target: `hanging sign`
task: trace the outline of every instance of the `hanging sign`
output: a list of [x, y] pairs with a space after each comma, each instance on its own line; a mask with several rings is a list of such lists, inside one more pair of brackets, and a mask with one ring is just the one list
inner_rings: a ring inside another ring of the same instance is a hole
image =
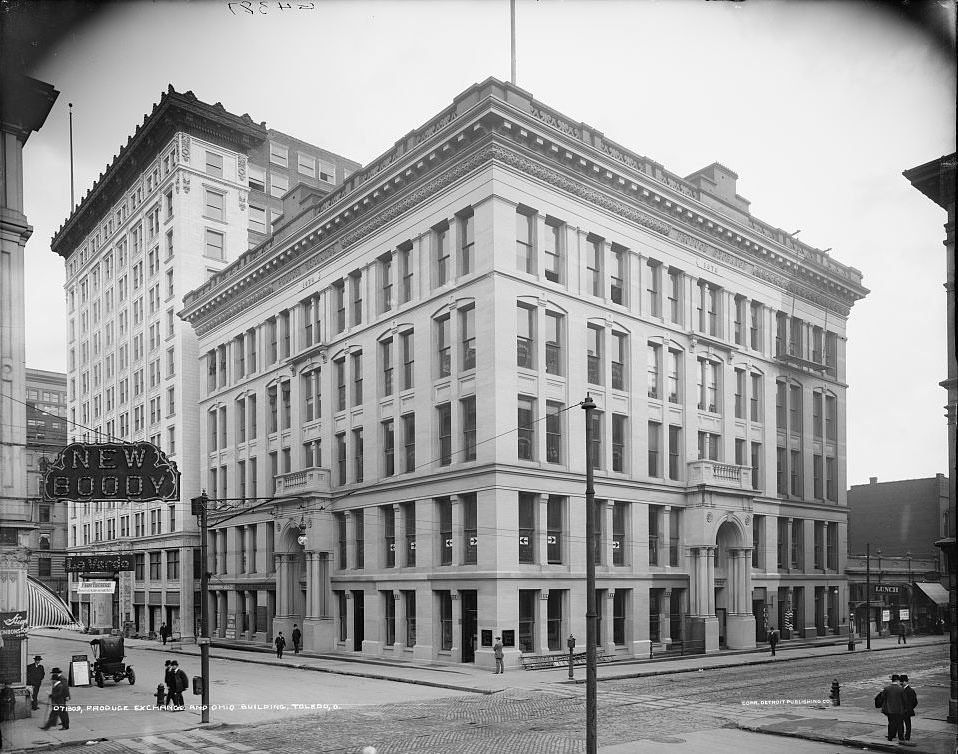
[[75, 591], [81, 594], [111, 594], [115, 592], [116, 582], [112, 580], [82, 580]]
[[28, 627], [27, 620], [27, 611], [23, 610], [12, 612], [0, 612], [0, 635], [5, 637], [14, 636], [19, 637], [25, 635]]
[[180, 475], [176, 467], [155, 444], [144, 442], [131, 443], [105, 443], [101, 444], [73, 443], [64, 448], [43, 474], [43, 498], [49, 501], [67, 500], [89, 502], [179, 500], [179, 485]]

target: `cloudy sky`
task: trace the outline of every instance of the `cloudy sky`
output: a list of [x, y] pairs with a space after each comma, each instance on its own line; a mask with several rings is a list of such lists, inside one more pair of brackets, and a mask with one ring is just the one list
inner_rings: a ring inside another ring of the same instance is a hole
[[[853, 308], [848, 331], [848, 484], [947, 474], [945, 391], [937, 384], [946, 377], [944, 211], [911, 187], [900, 172], [955, 150], [955, 59], [926, 31], [903, 20], [893, 7], [853, 2], [757, 2], [517, 0], [518, 84], [540, 100], [684, 176], [716, 160], [739, 173], [738, 192], [751, 201], [752, 213], [861, 270], [871, 294]], [[128, 2], [109, 7], [66, 37], [30, 72], [62, 92], [43, 129], [26, 146], [25, 201], [34, 235], [27, 245], [27, 365], [65, 372], [64, 264], [49, 251], [50, 239], [70, 212], [67, 102], [74, 102], [75, 185], [81, 198], [169, 84], [343, 155], [366, 164], [451, 102], [456, 93], [490, 76], [510, 78], [509, 0], [232, 2], [199, 2]], [[928, 2], [928, 16], [954, 30], [954, 2]]]

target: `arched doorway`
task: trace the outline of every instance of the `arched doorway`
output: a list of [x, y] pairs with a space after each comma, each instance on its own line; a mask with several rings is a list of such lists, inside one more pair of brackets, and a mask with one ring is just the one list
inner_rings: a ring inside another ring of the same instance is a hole
[[752, 612], [751, 563], [751, 542], [744, 524], [737, 516], [729, 514], [716, 530], [715, 541], [715, 594], [716, 616], [718, 621], [720, 644], [732, 649], [750, 648], [755, 646], [755, 619]]
[[284, 528], [275, 552], [276, 564], [276, 593], [275, 616], [279, 625], [274, 628], [274, 635], [281, 629], [288, 638], [294, 623], [302, 627], [305, 616], [306, 607], [307, 572], [305, 550], [298, 540], [302, 530], [297, 526], [289, 525]]

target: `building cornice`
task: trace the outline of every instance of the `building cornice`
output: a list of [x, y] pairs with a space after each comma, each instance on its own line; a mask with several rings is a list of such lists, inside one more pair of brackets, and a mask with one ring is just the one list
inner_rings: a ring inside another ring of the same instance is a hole
[[245, 153], [268, 138], [265, 124], [256, 124], [248, 114], [238, 116], [226, 111], [221, 103], [210, 105], [201, 101], [190, 91], [183, 93], [176, 92], [170, 84], [168, 89], [102, 173], [51, 240], [51, 250], [65, 258], [69, 257], [129, 188], [133, 179], [157, 157], [157, 150], [178, 131]]
[[[281, 240], [271, 237], [184, 298], [187, 307], [181, 315], [204, 333], [338, 255], [472, 171], [492, 161], [557, 188], [717, 261], [846, 317], [852, 304], [868, 292], [860, 283], [860, 273], [831, 260], [826, 253], [789, 241], [777, 242], [772, 229], [755, 220], [746, 228], [697, 200], [697, 189], [664, 171], [654, 163], [603, 140], [599, 149], [580, 142], [587, 134], [591, 143], [602, 135], [566, 121], [534, 102], [525, 112], [491, 92], [477, 101], [476, 88], [504, 87], [511, 95], [513, 88], [500, 82], [486, 83], [468, 90], [449, 108], [349, 180], [314, 208], [314, 219], [296, 234]], [[246, 289], [255, 284], [257, 290], [245, 295]]]

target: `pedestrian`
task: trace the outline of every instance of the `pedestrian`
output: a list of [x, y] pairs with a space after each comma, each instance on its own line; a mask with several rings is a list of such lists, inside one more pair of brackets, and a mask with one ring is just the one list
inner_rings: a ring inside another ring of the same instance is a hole
[[898, 634], [898, 644], [907, 644], [906, 637], [906, 627], [904, 621], [899, 621], [897, 632]]
[[771, 656], [776, 656], [776, 647], [779, 641], [779, 634], [773, 625], [770, 630], [769, 637], [769, 641], [771, 652]]
[[183, 698], [183, 693], [189, 686], [189, 682], [186, 673], [178, 666], [178, 662], [175, 660], [171, 662], [171, 669], [173, 672], [173, 688], [174, 692], [172, 696], [173, 706], [173, 711], [182, 711], [186, 708]]
[[900, 741], [904, 741], [903, 721], [907, 706], [904, 690], [900, 684], [900, 677], [897, 673], [891, 676], [891, 682], [875, 697], [875, 706], [880, 707], [882, 712], [887, 718], [887, 731], [886, 740], [893, 741], [896, 737]]
[[172, 666], [172, 661], [166, 659], [165, 663], [164, 680], [166, 687], [166, 693], [164, 702], [164, 706], [169, 709], [171, 703], [174, 695], [174, 687], [175, 683], [174, 678], [174, 670]]
[[32, 699], [31, 706], [32, 710], [39, 710], [38, 697], [39, 691], [45, 676], [45, 671], [44, 666], [40, 664], [42, 657], [38, 655], [34, 657], [34, 662], [27, 666], [26, 675], [27, 685], [32, 687]]
[[504, 664], [503, 647], [500, 636], [499, 638], [497, 635], [493, 648], [495, 660], [495, 668], [496, 666], [495, 674], [504, 673]]
[[70, 698], [68, 686], [63, 679], [59, 668], [53, 668], [51, 672], [52, 684], [50, 695], [51, 710], [47, 722], [41, 729], [46, 730], [56, 724], [58, 719], [62, 730], [69, 730], [70, 724], [67, 703]]
[[299, 654], [301, 646], [302, 634], [296, 623], [294, 625], [293, 630], [291, 634], [294, 650], [294, 654]]
[[906, 702], [906, 711], [903, 719], [904, 733], [904, 740], [909, 741], [911, 736], [912, 724], [911, 718], [914, 716], [914, 711], [918, 704], [917, 695], [914, 689], [909, 682], [908, 674], [901, 674], [899, 679], [904, 691]]
[[276, 649], [277, 654], [277, 658], [282, 659], [284, 649], [286, 645], [286, 641], [284, 637], [282, 632], [279, 633], [274, 642]]

